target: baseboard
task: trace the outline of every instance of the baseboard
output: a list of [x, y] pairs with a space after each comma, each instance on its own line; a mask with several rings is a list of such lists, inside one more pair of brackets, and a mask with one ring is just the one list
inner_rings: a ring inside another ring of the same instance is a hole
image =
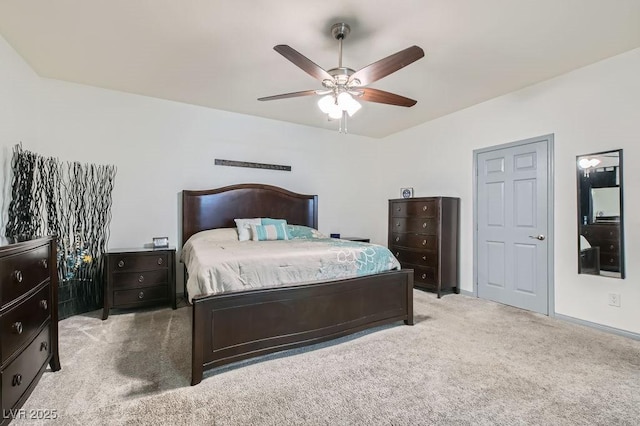
[[476, 296], [473, 291], [469, 291], [460, 289], [460, 294], [466, 295], [467, 296], [476, 297]]
[[593, 328], [609, 333], [618, 335], [632, 339], [636, 340], [640, 340], [640, 334], [627, 331], [588, 321], [579, 319], [572, 317], [559, 314], [555, 313], [555, 318], [566, 321]]

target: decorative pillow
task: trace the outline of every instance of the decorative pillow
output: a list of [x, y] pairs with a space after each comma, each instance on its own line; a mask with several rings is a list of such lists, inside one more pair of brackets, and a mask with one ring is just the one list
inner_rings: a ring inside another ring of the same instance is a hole
[[261, 218], [251, 218], [249, 219], [234, 219], [236, 224], [238, 233], [239, 241], [247, 241], [251, 239], [251, 235], [250, 230], [251, 230], [250, 225], [261, 225]]
[[209, 230], [201, 231], [193, 235], [189, 239], [190, 241], [203, 240], [214, 242], [238, 241], [238, 233], [236, 228], [221, 228]]
[[327, 238], [324, 234], [313, 228], [308, 227], [299, 225], [287, 225], [289, 239], [316, 239]]
[[281, 224], [285, 226], [285, 230], [287, 233], [287, 238], [285, 239], [292, 239], [287, 227], [287, 220], [283, 219], [262, 218], [261, 219], [261, 225], [279, 225]]
[[251, 229], [252, 239], [254, 241], [277, 240], [289, 240], [288, 236], [286, 226], [285, 224], [279, 223], [280, 224], [260, 225], [250, 224]]

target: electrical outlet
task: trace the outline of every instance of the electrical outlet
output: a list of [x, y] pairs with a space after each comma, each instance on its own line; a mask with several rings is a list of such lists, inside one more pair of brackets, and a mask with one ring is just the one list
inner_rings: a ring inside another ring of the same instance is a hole
[[610, 293], [608, 294], [609, 304], [611, 306], [620, 307], [620, 294], [618, 293]]

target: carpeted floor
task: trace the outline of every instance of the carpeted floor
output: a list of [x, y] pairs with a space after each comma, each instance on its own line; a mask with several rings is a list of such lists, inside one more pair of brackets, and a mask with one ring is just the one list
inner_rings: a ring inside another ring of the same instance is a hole
[[[640, 424], [640, 342], [510, 307], [461, 295], [448, 295], [439, 300], [433, 294], [414, 291], [415, 326], [392, 325], [328, 343], [272, 355], [209, 372], [201, 384], [190, 387], [190, 308], [135, 311], [111, 315], [107, 321], [100, 320], [98, 311], [60, 321], [60, 352], [63, 369], [56, 373], [46, 372], [24, 407], [26, 414], [35, 410], [55, 410], [58, 419], [50, 423], [69, 425], [116, 425], [120, 424], [179, 425], [285, 425], [290, 424], [381, 425], [636, 425]], [[36, 424], [32, 421], [16, 420], [13, 424]]]

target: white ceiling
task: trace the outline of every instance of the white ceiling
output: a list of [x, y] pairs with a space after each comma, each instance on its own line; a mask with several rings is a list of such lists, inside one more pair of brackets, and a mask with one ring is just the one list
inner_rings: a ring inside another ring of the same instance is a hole
[[0, 5], [0, 32], [40, 76], [335, 130], [338, 123], [328, 121], [315, 104], [318, 96], [259, 102], [257, 97], [321, 88], [321, 84], [273, 50], [274, 45], [286, 43], [325, 69], [337, 67], [338, 46], [328, 30], [334, 22], [347, 22], [352, 32], [345, 41], [343, 65], [356, 70], [414, 44], [424, 48], [426, 57], [369, 86], [419, 100], [413, 108], [367, 103], [349, 122], [349, 133], [382, 137], [640, 46], [640, 0], [407, 0], [403, 1], [339, 0], [308, 1], [292, 0], [215, 1], [198, 0], [1, 0]]

